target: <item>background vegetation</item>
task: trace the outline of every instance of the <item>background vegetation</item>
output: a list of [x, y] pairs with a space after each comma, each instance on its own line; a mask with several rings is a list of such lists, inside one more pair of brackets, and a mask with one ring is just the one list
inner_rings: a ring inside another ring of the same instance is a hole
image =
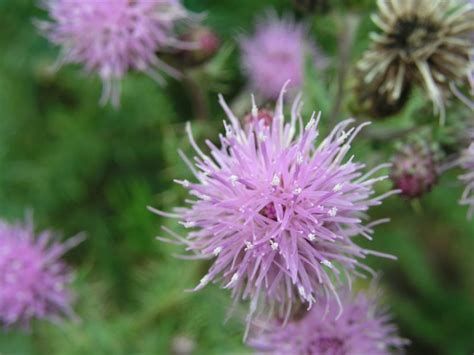
[[[184, 132], [184, 123], [191, 120], [196, 137], [216, 139], [224, 114], [217, 105], [216, 94], [221, 92], [242, 111], [247, 107], [245, 84], [238, 67], [239, 52], [235, 45], [236, 35], [251, 30], [256, 16], [265, 8], [274, 7], [280, 12], [294, 12], [291, 0], [192, 0], [184, 2], [191, 10], [208, 12], [206, 21], [222, 38], [223, 48], [208, 65], [187, 72], [187, 77], [198, 82], [209, 103], [209, 113], [206, 119], [197, 120], [188, 81], [178, 82], [170, 79], [167, 87], [160, 87], [143, 75], [131, 74], [124, 80], [121, 108], [99, 107], [100, 83], [97, 78], [84, 75], [80, 67], [67, 66], [56, 72], [50, 70], [58, 51], [37, 34], [32, 19], [47, 17], [34, 0], [0, 0], [0, 217], [13, 221], [23, 218], [27, 207], [32, 209], [39, 229], [52, 228], [65, 237], [85, 230], [89, 239], [67, 256], [77, 270], [76, 288], [78, 299], [75, 309], [82, 319], [80, 323], [66, 322], [60, 326], [37, 322], [29, 334], [11, 331], [0, 334], [0, 354], [166, 354], [193, 348], [194, 354], [218, 354], [250, 351], [241, 343], [243, 328], [239, 314], [224, 325], [225, 315], [229, 305], [229, 295], [213, 284], [197, 294], [183, 291], [195, 285], [205, 272], [207, 264], [177, 260], [171, 255], [180, 249], [154, 240], [162, 224], [179, 227], [146, 211], [147, 204], [166, 210], [183, 202], [184, 190], [171, 182], [175, 178], [192, 178], [177, 154], [178, 147], [190, 152]], [[374, 210], [374, 216], [391, 216], [392, 222], [377, 229], [371, 248], [399, 256], [398, 262], [369, 258], [368, 264], [382, 271], [386, 299], [404, 336], [412, 340], [408, 354], [468, 354], [474, 352], [474, 223], [466, 220], [466, 208], [457, 205], [462, 190], [455, 171], [443, 177], [432, 192], [413, 204], [396, 197]], [[331, 66], [324, 76], [309, 70], [304, 91], [306, 112], [321, 108], [328, 118], [337, 97], [337, 79], [340, 68], [338, 40], [346, 34], [348, 18], [360, 20], [349, 58], [352, 66], [368, 44], [368, 32], [374, 28], [369, 17], [374, 5], [372, 1], [340, 1], [331, 1], [329, 13], [304, 16], [311, 27], [311, 34], [330, 58]], [[416, 92], [406, 109], [396, 117], [373, 125], [372, 135], [429, 122], [438, 124], [429, 104]], [[361, 160], [366, 159], [370, 164], [389, 159], [396, 142], [390, 139], [361, 139], [355, 150]], [[348, 90], [336, 119], [348, 117], [351, 98]], [[447, 118], [453, 124], [465, 112], [457, 108]], [[351, 86], [350, 71], [345, 90]]]

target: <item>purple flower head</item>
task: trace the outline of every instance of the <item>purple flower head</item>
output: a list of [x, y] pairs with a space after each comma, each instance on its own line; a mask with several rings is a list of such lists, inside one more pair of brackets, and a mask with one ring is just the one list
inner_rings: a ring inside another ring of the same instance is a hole
[[83, 64], [88, 71], [98, 73], [103, 83], [103, 88], [101, 104], [110, 100], [114, 105], [118, 105], [120, 92], [120, 80], [130, 70], [137, 70], [145, 73], [160, 83], [164, 83], [163, 79], [157, 70], [161, 69], [171, 75], [178, 76], [177, 72], [162, 61], [157, 56], [157, 51], [172, 48], [185, 48], [190, 46], [178, 40], [178, 35], [174, 33], [176, 21], [188, 18], [188, 14], [178, 0], [44, 0], [44, 4], [51, 17], [51, 22], [40, 22], [40, 27], [52, 43], [62, 46], [61, 62]]
[[264, 330], [251, 337], [249, 344], [253, 348], [266, 354], [289, 354], [328, 355], [349, 355], [363, 354], [378, 355], [391, 354], [393, 350], [400, 349], [408, 343], [406, 339], [401, 339], [397, 334], [397, 327], [391, 323], [391, 319], [386, 310], [380, 308], [377, 303], [377, 294], [371, 295], [362, 293], [352, 296], [348, 290], [344, 290], [342, 298], [344, 309], [342, 316], [337, 317], [339, 307], [334, 298], [325, 298], [320, 300], [309, 312], [305, 312], [303, 318], [291, 321], [285, 325], [279, 320], [264, 324]]
[[[187, 189], [192, 197], [187, 207], [177, 208], [173, 214], [152, 210], [160, 215], [177, 218], [189, 230], [186, 239], [164, 228], [198, 258], [213, 259], [214, 263], [195, 289], [201, 289], [210, 282], [220, 280], [224, 288], [231, 289], [234, 299], [251, 299], [249, 321], [257, 308], [262, 312], [267, 306], [278, 313], [290, 315], [292, 302], [299, 301], [311, 306], [320, 294], [337, 293], [334, 285], [359, 274], [358, 269], [369, 269], [359, 261], [369, 254], [385, 255], [361, 248], [353, 240], [359, 234], [371, 239], [372, 227], [382, 221], [365, 224], [367, 210], [395, 191], [379, 196], [374, 196], [374, 184], [387, 176], [371, 177], [378, 171], [388, 165], [381, 165], [364, 174], [365, 165], [354, 161], [354, 157], [346, 158], [353, 140], [365, 124], [350, 128], [353, 120], [343, 121], [326, 137], [318, 141], [318, 117], [313, 116], [305, 127], [299, 114], [300, 100], [296, 98], [291, 111], [291, 119], [286, 122], [283, 112], [283, 90], [270, 125], [266, 119], [255, 119], [244, 129], [221, 97], [220, 101], [229, 119], [225, 124], [226, 134], [220, 136], [220, 148], [207, 139], [210, 155], [206, 154], [196, 145], [188, 125], [187, 129], [191, 143], [197, 154], [194, 165], [183, 156], [196, 177], [196, 182], [175, 180]], [[256, 118], [259, 112], [254, 103], [252, 113]]]
[[474, 140], [469, 147], [465, 149], [460, 159], [460, 163], [461, 167], [465, 170], [464, 174], [459, 177], [464, 182], [466, 186], [460, 202], [463, 205], [467, 205], [469, 208], [468, 215], [471, 219], [474, 214]]
[[51, 233], [47, 231], [40, 233], [37, 237], [34, 233], [32, 223], [11, 225], [0, 220], [0, 324], [6, 327], [17, 325], [27, 327], [33, 318], [57, 321], [64, 315], [74, 317], [71, 307], [72, 295], [68, 288], [73, 276], [66, 266], [60, 259], [63, 254], [81, 242], [85, 238], [78, 236], [70, 239], [62, 244], [56, 241]]
[[241, 37], [240, 42], [242, 54], [241, 60], [243, 69], [248, 77], [252, 88], [267, 99], [276, 99], [283, 85], [289, 80], [292, 87], [299, 88], [303, 83], [304, 68], [306, 55], [312, 55], [316, 66], [322, 69], [326, 64], [326, 60], [314, 44], [310, 43], [307, 37], [307, 30], [305, 26], [296, 22], [289, 16], [280, 19], [274, 12], [270, 12], [259, 21], [254, 35], [250, 37]]

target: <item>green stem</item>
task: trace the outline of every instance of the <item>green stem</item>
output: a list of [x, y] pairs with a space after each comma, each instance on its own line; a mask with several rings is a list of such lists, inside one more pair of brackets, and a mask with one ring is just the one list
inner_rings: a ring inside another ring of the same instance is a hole
[[191, 102], [194, 116], [197, 120], [201, 120], [203, 121], [207, 120], [210, 115], [209, 105], [207, 96], [205, 91], [199, 81], [196, 77], [198, 73], [193, 73], [188, 71], [184, 73], [182, 81], [188, 92]]
[[331, 126], [334, 126], [340, 113], [345, 94], [345, 83], [347, 75], [349, 71], [351, 50], [353, 45], [355, 34], [356, 33], [360, 23], [360, 17], [354, 14], [350, 14], [346, 17], [340, 18], [339, 22], [344, 24], [344, 27], [340, 29], [339, 40], [339, 57], [340, 59], [338, 69], [338, 80], [336, 98], [330, 116]]

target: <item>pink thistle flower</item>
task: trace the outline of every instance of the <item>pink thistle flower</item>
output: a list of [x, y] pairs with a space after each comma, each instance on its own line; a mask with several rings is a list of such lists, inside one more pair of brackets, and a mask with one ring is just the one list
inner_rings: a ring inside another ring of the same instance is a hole
[[460, 159], [460, 166], [465, 170], [464, 174], [460, 176], [461, 181], [463, 181], [466, 186], [460, 201], [461, 205], [465, 205], [469, 206], [468, 215], [470, 219], [474, 214], [474, 142], [466, 149], [465, 149]]
[[60, 58], [60, 63], [82, 63], [88, 72], [97, 72], [103, 83], [103, 89], [101, 103], [105, 104], [109, 99], [116, 107], [119, 103], [120, 89], [120, 81], [129, 70], [136, 70], [145, 73], [158, 82], [164, 85], [164, 80], [157, 70], [162, 70], [171, 75], [177, 77], [179, 73], [157, 57], [157, 52], [163, 50], [189, 48], [190, 44], [181, 42], [175, 32], [175, 25], [178, 20], [188, 19], [189, 15], [177, 0], [44, 0], [44, 5], [51, 17], [51, 22], [40, 22], [39, 27], [52, 43], [62, 46], [62, 54]]
[[71, 238], [63, 244], [57, 242], [51, 233], [47, 231], [35, 236], [32, 223], [10, 225], [0, 220], [0, 324], [6, 327], [16, 325], [27, 327], [33, 318], [57, 321], [63, 316], [75, 317], [71, 307], [72, 295], [68, 288], [72, 280], [72, 274], [66, 266], [60, 259], [63, 254], [80, 243], [84, 239], [83, 235]]
[[291, 321], [285, 325], [280, 321], [274, 321], [263, 325], [263, 331], [250, 338], [249, 345], [253, 348], [266, 354], [290, 354], [326, 355], [361, 354], [380, 355], [391, 354], [394, 350], [398, 350], [407, 345], [408, 341], [399, 337], [397, 333], [397, 327], [391, 323], [391, 318], [386, 309], [379, 307], [377, 300], [378, 294], [371, 295], [362, 293], [352, 296], [348, 290], [344, 290], [342, 300], [344, 311], [341, 317], [337, 317], [338, 305], [333, 298], [320, 300], [309, 312], [305, 312], [303, 318]]
[[249, 79], [251, 88], [267, 99], [276, 99], [283, 85], [289, 80], [291, 87], [300, 88], [303, 83], [305, 56], [311, 55], [317, 68], [322, 69], [326, 66], [327, 60], [316, 46], [308, 40], [307, 29], [304, 25], [296, 22], [289, 16], [279, 19], [274, 12], [270, 12], [257, 23], [255, 35], [241, 38], [240, 43], [242, 54], [241, 62], [244, 71]]
[[[371, 270], [359, 261], [368, 255], [391, 256], [358, 247], [354, 239], [358, 234], [370, 239], [374, 226], [387, 220], [380, 220], [364, 225], [369, 207], [381, 204], [381, 200], [397, 191], [393, 191], [374, 197], [374, 184], [388, 176], [371, 177], [389, 164], [381, 165], [364, 174], [365, 165], [345, 158], [355, 137], [366, 124], [349, 128], [353, 120], [343, 121], [317, 145], [319, 116], [314, 115], [305, 127], [299, 114], [300, 100], [296, 98], [291, 111], [291, 121], [285, 121], [283, 110], [283, 90], [270, 125], [266, 119], [246, 120], [245, 130], [220, 96], [220, 102], [229, 119], [225, 123], [226, 134], [220, 136], [220, 148], [207, 139], [211, 154], [207, 155], [196, 145], [188, 124], [187, 130], [191, 144], [197, 153], [194, 165], [181, 153], [196, 178], [196, 182], [175, 180], [188, 190], [193, 199], [187, 201], [190, 206], [176, 209], [174, 214], [150, 209], [161, 216], [177, 218], [189, 231], [185, 239], [167, 228], [163, 228], [196, 255], [187, 258], [214, 259], [214, 263], [195, 289], [201, 289], [210, 282], [220, 280], [224, 289], [231, 289], [234, 300], [251, 299], [249, 321], [258, 307], [261, 312], [267, 307], [289, 317], [293, 303], [298, 300], [311, 306], [320, 294], [337, 293], [334, 285], [361, 273], [357, 269]], [[252, 113], [256, 119], [260, 113], [254, 103]], [[158, 237], [159, 240], [177, 243], [174, 240]]]

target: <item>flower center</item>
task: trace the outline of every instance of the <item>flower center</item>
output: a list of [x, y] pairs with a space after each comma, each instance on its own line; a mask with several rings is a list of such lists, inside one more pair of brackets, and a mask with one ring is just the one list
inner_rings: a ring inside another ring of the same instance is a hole
[[309, 345], [308, 350], [308, 354], [334, 355], [345, 355], [344, 348], [344, 342], [342, 339], [335, 337], [331, 337], [327, 336], [327, 337], [322, 336], [312, 341]]
[[274, 114], [272, 111], [265, 109], [259, 109], [256, 118], [253, 117], [251, 113], [247, 114], [244, 118], [245, 119], [243, 120], [246, 125], [250, 125], [253, 121], [262, 122], [264, 126], [269, 127], [270, 127], [271, 123], [272, 123]]
[[277, 221], [277, 216], [275, 207], [273, 203], [274, 202], [272, 202], [268, 204], [263, 208], [261, 209], [259, 213], [264, 216], [272, 220]]
[[292, 54], [285, 51], [275, 51], [272, 53], [270, 53], [271, 58], [276, 62], [282, 63], [291, 62], [292, 56], [290, 55]]
[[409, 54], [421, 48], [425, 47], [434, 43], [435, 35], [438, 31], [439, 27], [429, 22], [424, 22], [416, 17], [409, 19], [400, 19], [395, 26], [395, 30], [390, 36], [392, 40], [389, 46], [391, 48], [397, 48], [404, 49]]

